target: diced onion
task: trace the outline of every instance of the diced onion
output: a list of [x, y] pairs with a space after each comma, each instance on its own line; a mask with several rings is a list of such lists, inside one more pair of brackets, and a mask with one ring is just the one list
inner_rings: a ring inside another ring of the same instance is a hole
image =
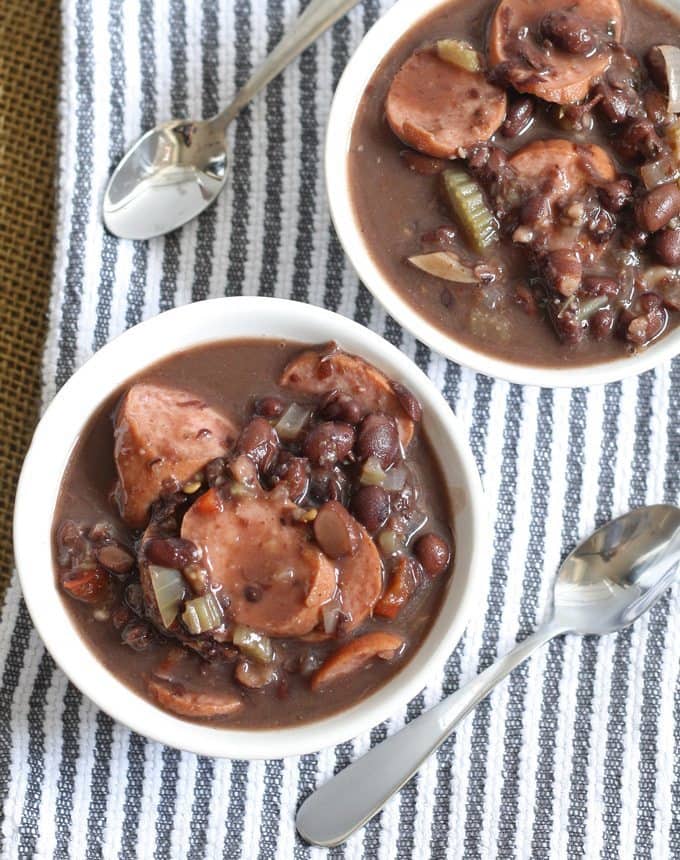
[[408, 257], [408, 261], [416, 267], [429, 274], [453, 282], [475, 284], [480, 281], [470, 266], [465, 265], [455, 253], [448, 251], [440, 251]]
[[273, 656], [273, 649], [271, 641], [268, 637], [244, 625], [238, 624], [234, 629], [233, 638], [233, 642], [240, 650], [246, 656], [264, 663], [272, 662]]
[[164, 626], [169, 629], [177, 615], [180, 603], [184, 596], [185, 590], [185, 581], [179, 570], [155, 565], [149, 565], [149, 574], [159, 613]]
[[576, 317], [580, 322], [590, 320], [595, 313], [605, 307], [609, 304], [609, 297], [605, 295], [600, 295], [583, 301], [582, 300], [576, 313]]
[[341, 613], [341, 608], [337, 603], [329, 602], [322, 607], [323, 628], [325, 633], [331, 635], [335, 633], [337, 628]]
[[395, 531], [391, 529], [385, 529], [379, 533], [377, 540], [381, 551], [386, 555], [390, 555], [399, 551], [403, 545], [403, 541], [400, 535]]
[[680, 165], [672, 158], [667, 156], [655, 162], [650, 162], [643, 164], [640, 168], [640, 175], [646, 188], [651, 189], [658, 185], [672, 180], [677, 177], [680, 172]]
[[377, 458], [373, 456], [369, 456], [364, 464], [360, 476], [360, 483], [366, 485], [382, 485], [386, 475]]
[[662, 56], [664, 61], [668, 88], [668, 101], [667, 108], [670, 113], [680, 113], [680, 48], [670, 45], [659, 45], [658, 49]]
[[210, 631], [220, 626], [223, 620], [222, 610], [218, 601], [212, 592], [208, 592], [204, 595], [193, 599], [185, 603], [185, 609], [182, 615], [182, 620], [190, 633], [196, 635]]
[[402, 489], [406, 481], [406, 470], [405, 465], [401, 464], [393, 467], [386, 473], [382, 483], [382, 487], [389, 492], [397, 491]]
[[296, 403], [291, 403], [281, 417], [275, 426], [275, 428], [280, 438], [286, 441], [293, 441], [299, 436], [310, 417], [312, 411], [308, 408]]

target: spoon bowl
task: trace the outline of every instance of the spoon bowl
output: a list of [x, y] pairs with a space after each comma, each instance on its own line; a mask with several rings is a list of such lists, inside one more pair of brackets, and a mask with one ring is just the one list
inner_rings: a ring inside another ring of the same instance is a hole
[[680, 509], [670, 505], [654, 505], [636, 509], [602, 526], [575, 548], [563, 562], [554, 589], [554, 622], [565, 631], [586, 635], [602, 635], [624, 628], [650, 608], [672, 583], [675, 574], [674, 567], [680, 559]]
[[226, 134], [221, 124], [212, 121], [174, 120], [159, 125], [142, 136], [121, 161], [111, 177], [104, 196], [103, 216], [107, 229], [124, 239], [146, 239], [172, 231], [198, 215], [215, 200], [226, 182], [227, 172]]
[[213, 118], [201, 121], [176, 119], [160, 124], [142, 136], [125, 155], [110, 178], [104, 197], [102, 212], [104, 222], [109, 231], [122, 238], [144, 240], [170, 232], [198, 215], [215, 200], [226, 183], [228, 158], [226, 143], [228, 126], [246, 104], [322, 33], [356, 4], [358, 0], [311, 0], [294, 25], [237, 93], [229, 106]]

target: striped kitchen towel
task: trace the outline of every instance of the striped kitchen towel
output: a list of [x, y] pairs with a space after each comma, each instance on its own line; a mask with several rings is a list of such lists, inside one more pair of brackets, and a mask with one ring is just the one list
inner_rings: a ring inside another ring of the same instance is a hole
[[[5, 858], [314, 858], [327, 854], [295, 839], [294, 812], [300, 800], [337, 770], [471, 677], [532, 630], [544, 613], [554, 572], [566, 551], [596, 524], [643, 502], [678, 502], [680, 486], [680, 360], [619, 384], [570, 392], [518, 387], [476, 375], [440, 358], [400, 329], [357, 281], [331, 229], [324, 195], [321, 149], [332, 92], [351, 52], [387, 4], [366, 0], [293, 64], [240, 117], [232, 129], [230, 182], [215, 206], [177, 234], [147, 243], [120, 241], [104, 232], [99, 216], [103, 189], [111, 169], [137, 135], [166, 117], [210, 115], [222, 106], [300, 13], [294, 0], [64, 0], [61, 142], [56, 260], [44, 370], [43, 403], [101, 345], [130, 325], [172, 306], [216, 295], [271, 294], [319, 304], [354, 318], [397, 344], [435, 381], [465, 425], [484, 483], [491, 519], [492, 562], [480, 608], [442, 673], [404, 711], [352, 742], [299, 758], [250, 763], [197, 757], [148, 741], [109, 719], [70, 685], [48, 656], [31, 625], [16, 581], [8, 594], [0, 628], [0, 788], [2, 819], [0, 851]], [[680, 591], [677, 587], [631, 630], [599, 640], [571, 637], [553, 642], [494, 692], [376, 819], [329, 856], [353, 858], [680, 858]]]

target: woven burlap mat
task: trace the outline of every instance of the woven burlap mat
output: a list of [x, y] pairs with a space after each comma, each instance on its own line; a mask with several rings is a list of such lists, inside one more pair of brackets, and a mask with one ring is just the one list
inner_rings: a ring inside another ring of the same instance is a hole
[[57, 102], [60, 61], [60, 23], [59, 0], [0, 0], [0, 605], [12, 570], [11, 522], [15, 488], [21, 464], [35, 424], [40, 392], [40, 368], [48, 307], [52, 260], [55, 171], [57, 151]]

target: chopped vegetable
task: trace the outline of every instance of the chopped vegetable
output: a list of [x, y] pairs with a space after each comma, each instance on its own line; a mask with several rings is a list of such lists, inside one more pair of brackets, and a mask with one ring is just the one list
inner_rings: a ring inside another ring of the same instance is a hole
[[233, 639], [234, 643], [246, 656], [264, 663], [271, 662], [273, 658], [273, 649], [271, 641], [268, 637], [244, 625], [239, 624], [234, 628]]
[[169, 629], [176, 617], [185, 592], [185, 580], [179, 571], [172, 568], [163, 567], [156, 565], [149, 565], [149, 574], [159, 613], [164, 626]]
[[386, 473], [382, 468], [378, 459], [374, 456], [369, 456], [363, 465], [360, 477], [360, 483], [366, 485], [381, 485], [385, 479]]
[[674, 159], [676, 164], [680, 164], [680, 120], [676, 120], [666, 127], [665, 132], [665, 136], [671, 149]]
[[600, 295], [581, 302], [577, 311], [576, 312], [576, 317], [580, 322], [589, 320], [598, 311], [609, 305], [609, 297], [605, 295]]
[[331, 635], [335, 634], [342, 612], [340, 605], [336, 602], [331, 601], [322, 607], [322, 614], [324, 633]]
[[311, 415], [311, 410], [307, 407], [302, 406], [296, 403], [291, 403], [281, 417], [275, 426], [275, 428], [280, 438], [286, 441], [293, 441], [300, 435]]
[[190, 633], [196, 635], [213, 630], [221, 625], [223, 618], [221, 607], [213, 593], [209, 591], [206, 594], [188, 601], [182, 614], [182, 620]]
[[439, 58], [447, 62], [471, 72], [478, 72], [481, 68], [480, 55], [472, 46], [467, 43], [460, 40], [447, 39], [437, 41], [436, 47]]
[[646, 188], [651, 189], [661, 184], [676, 178], [680, 175], [680, 165], [677, 158], [666, 156], [654, 162], [647, 162], [640, 167], [640, 175]]
[[447, 197], [452, 210], [465, 232], [472, 247], [479, 253], [483, 252], [498, 240], [497, 221], [487, 205], [481, 189], [477, 182], [464, 170], [457, 165], [445, 170], [442, 176]]
[[465, 265], [455, 253], [448, 251], [439, 251], [409, 257], [408, 261], [416, 267], [432, 275], [449, 281], [461, 283], [478, 283], [479, 280], [470, 266]]
[[390, 555], [395, 553], [402, 549], [403, 541], [400, 535], [392, 529], [385, 529], [378, 534], [377, 541], [379, 546], [384, 555]]
[[680, 113], [680, 48], [669, 45], [661, 45], [656, 47], [663, 58], [665, 66], [665, 72], [668, 90], [668, 103], [667, 108], [670, 113]]
[[402, 489], [405, 483], [407, 475], [406, 468], [402, 463], [393, 467], [385, 474], [385, 477], [382, 483], [383, 488], [389, 492], [397, 491]]

